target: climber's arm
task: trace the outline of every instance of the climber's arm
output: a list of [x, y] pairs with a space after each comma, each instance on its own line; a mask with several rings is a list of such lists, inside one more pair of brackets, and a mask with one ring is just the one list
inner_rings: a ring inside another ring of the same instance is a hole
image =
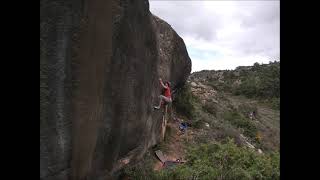
[[160, 84], [161, 84], [163, 88], [167, 89], [168, 87], [165, 85], [164, 84], [161, 78], [159, 78]]

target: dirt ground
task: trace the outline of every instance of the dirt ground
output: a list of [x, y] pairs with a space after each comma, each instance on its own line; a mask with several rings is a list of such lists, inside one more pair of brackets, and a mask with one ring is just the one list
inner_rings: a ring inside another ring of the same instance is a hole
[[[168, 121], [167, 128], [165, 144], [164, 150], [162, 150], [166, 160], [171, 161], [175, 161], [178, 159], [182, 160], [180, 161], [185, 161], [185, 157], [186, 151], [185, 144], [184, 142], [189, 140], [193, 137], [191, 137], [192, 131], [193, 131], [191, 127], [188, 127], [185, 133], [181, 133], [180, 129], [179, 131], [179, 126], [180, 122], [172, 119]], [[162, 161], [158, 160], [154, 165], [154, 170], [157, 171], [161, 170], [163, 167]], [[177, 119], [181, 119], [181, 117]]]

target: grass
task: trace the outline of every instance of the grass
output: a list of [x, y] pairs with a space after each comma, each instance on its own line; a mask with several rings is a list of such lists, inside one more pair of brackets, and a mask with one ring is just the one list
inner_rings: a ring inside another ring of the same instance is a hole
[[160, 171], [153, 171], [147, 160], [145, 160], [144, 166], [136, 166], [125, 171], [133, 179], [141, 180], [148, 179], [170, 180], [177, 179], [200, 179], [209, 180], [213, 179], [232, 180], [245, 180], [249, 179], [266, 180], [275, 180], [280, 179], [280, 156], [278, 152], [272, 153], [259, 154], [251, 149], [237, 146], [232, 139], [230, 139], [224, 143], [215, 142], [203, 144], [196, 144], [187, 148], [187, 161], [185, 164], [177, 166], [173, 169], [167, 169]]

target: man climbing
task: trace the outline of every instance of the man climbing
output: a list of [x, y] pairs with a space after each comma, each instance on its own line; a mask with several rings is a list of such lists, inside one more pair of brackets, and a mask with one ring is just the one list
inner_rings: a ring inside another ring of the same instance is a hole
[[159, 80], [161, 85], [164, 89], [164, 95], [160, 95], [159, 98], [160, 99], [159, 104], [158, 106], [154, 106], [155, 109], [160, 109], [162, 103], [166, 102], [167, 103], [171, 103], [172, 101], [171, 95], [170, 82], [166, 82], [165, 85], [160, 77]]

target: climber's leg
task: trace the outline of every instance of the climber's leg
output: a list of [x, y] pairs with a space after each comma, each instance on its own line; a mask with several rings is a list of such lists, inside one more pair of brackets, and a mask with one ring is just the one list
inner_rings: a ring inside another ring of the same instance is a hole
[[166, 97], [162, 95], [160, 95], [159, 97], [160, 101], [159, 99], [159, 105], [154, 107], [156, 109], [160, 109], [162, 101], [163, 102], [167, 102], [168, 103], [172, 102], [171, 98]]
[[158, 98], [162, 99], [163, 102], [170, 103], [172, 102], [171, 98], [165, 97], [167, 96], [160, 95], [160, 97]]
[[161, 94], [159, 97], [159, 105], [158, 106], [154, 106], [155, 109], [160, 109], [160, 108], [162, 101]]

